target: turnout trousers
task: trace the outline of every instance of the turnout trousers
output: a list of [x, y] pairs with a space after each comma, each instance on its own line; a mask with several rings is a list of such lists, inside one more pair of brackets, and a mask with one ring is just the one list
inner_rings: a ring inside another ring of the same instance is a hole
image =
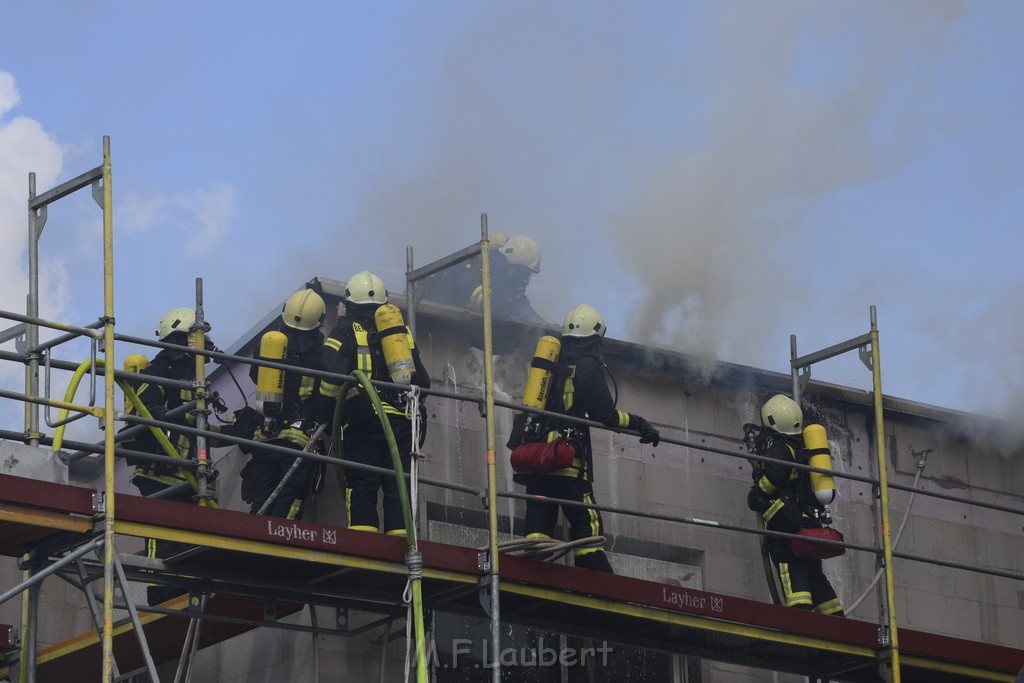
[[770, 538], [769, 543], [769, 552], [777, 570], [786, 606], [815, 611], [824, 614], [843, 616], [844, 612], [833, 587], [823, 571], [822, 560], [817, 558], [796, 556], [789, 549], [789, 539]]
[[[378, 493], [383, 491], [383, 532], [395, 535], [404, 535], [406, 531], [398, 485], [394, 474], [386, 474], [345, 467], [346, 482], [345, 501], [349, 528], [371, 531], [381, 531], [378, 510]], [[393, 462], [386, 437], [378, 421], [374, 420], [344, 429], [343, 457], [346, 462], [360, 463], [393, 470]], [[410, 420], [402, 416], [388, 414], [404, 473], [409, 473], [412, 430]], [[409, 490], [408, 481], [403, 481], [407, 494]]]
[[[525, 515], [525, 538], [550, 538], [556, 526], [560, 507], [569, 525], [570, 538], [574, 540], [603, 535], [603, 524], [600, 512], [594, 509], [528, 500]], [[530, 476], [526, 483], [526, 494], [583, 502], [587, 504], [595, 504], [591, 482], [574, 477], [538, 474]], [[613, 571], [603, 547], [576, 549], [573, 554], [575, 566], [606, 572]]]
[[[254, 446], [250, 461], [243, 470], [243, 487], [248, 495], [246, 500], [251, 503], [250, 512], [256, 514], [293, 466], [294, 458], [285, 455], [263, 451], [258, 446]], [[296, 520], [301, 519], [303, 514], [311, 476], [314, 468], [311, 460], [303, 459], [264, 514], [271, 516]], [[294, 449], [298, 452], [302, 449], [294, 443], [286, 439], [274, 439], [267, 443]]]

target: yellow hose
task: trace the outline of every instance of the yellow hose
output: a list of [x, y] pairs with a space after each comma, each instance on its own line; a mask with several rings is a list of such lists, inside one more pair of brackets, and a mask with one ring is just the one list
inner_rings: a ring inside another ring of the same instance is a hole
[[[133, 388], [124, 380], [116, 380], [126, 397], [136, 408], [141, 418], [154, 419]], [[84, 375], [91, 362], [83, 360], [74, 373], [65, 394], [65, 402], [71, 402]], [[180, 459], [184, 459], [180, 452], [171, 444], [163, 430], [154, 426], [148, 426], [150, 430], [167, 455]], [[55, 429], [52, 447], [52, 451], [60, 451], [66, 425], [62, 424]], [[193, 489], [198, 492], [198, 481], [194, 473], [185, 468], [180, 468], [182, 473]], [[200, 505], [218, 508], [219, 506], [214, 499], [200, 501]], [[66, 419], [69, 412], [67, 408], [62, 408], [58, 416], [60, 420]], [[96, 362], [99, 367], [104, 367], [104, 360], [96, 358]], [[107, 428], [112, 428], [112, 420], [107, 420]]]

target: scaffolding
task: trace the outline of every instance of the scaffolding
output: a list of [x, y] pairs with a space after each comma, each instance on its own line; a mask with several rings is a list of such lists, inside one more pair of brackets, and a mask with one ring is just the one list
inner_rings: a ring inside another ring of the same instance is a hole
[[[105, 424], [103, 445], [62, 441], [78, 451], [64, 458], [69, 466], [93, 453], [102, 454], [104, 486], [97, 491], [55, 484], [6, 482], [0, 521], [23, 535], [6, 550], [28, 545], [33, 549], [22, 558], [24, 581], [0, 594], [0, 603], [23, 594], [19, 680], [36, 681], [38, 664], [81, 667], [95, 648], [100, 652], [97, 674], [104, 683], [144, 674], [157, 681], [157, 664], [179, 656], [178, 680], [188, 680], [196, 650], [252, 628], [278, 628], [346, 638], [390, 624], [401, 615], [401, 594], [413, 570], [396, 539], [307, 523], [295, 526], [311, 541], [294, 547], [267, 542], [261, 516], [217, 509], [207, 480], [216, 476], [206, 455], [206, 438], [243, 445], [250, 441], [210, 432], [206, 423], [208, 386], [199, 361], [196, 382], [146, 379], [193, 392], [194, 401], [181, 407], [198, 415], [195, 428], [150, 416], [115, 410], [115, 386], [127, 387], [142, 376], [115, 369], [115, 344], [128, 343], [164, 348], [174, 345], [115, 333], [110, 140], [104, 137], [102, 166], [37, 196], [34, 175], [29, 180], [29, 294], [26, 316], [0, 310], [0, 316], [19, 324], [0, 335], [0, 340], [24, 337], [18, 353], [0, 352], [0, 359], [25, 363], [25, 394], [0, 390], [0, 396], [26, 402], [24, 432], [0, 431], [0, 436], [36, 447], [62, 445], [40, 431], [40, 407], [47, 407], [46, 424], [56, 428], [90, 414]], [[535, 561], [503, 553], [499, 543], [498, 499], [528, 500], [533, 496], [498, 489], [494, 418], [497, 408], [553, 417], [599, 430], [607, 426], [497, 399], [494, 391], [489, 239], [486, 214], [481, 216], [480, 241], [429, 265], [414, 269], [412, 247], [407, 248], [406, 305], [410, 327], [416, 326], [416, 304], [425, 278], [479, 255], [483, 269], [484, 391], [479, 397], [436, 389], [420, 390], [427, 396], [477, 403], [486, 423], [486, 486], [472, 487], [405, 473], [414, 493], [421, 484], [476, 496], [486, 510], [488, 544], [480, 551], [424, 542], [421, 572], [429, 605], [467, 614], [483, 607], [488, 619], [491, 652], [501, 652], [501, 624], [521, 618], [540, 604], [560, 606], [560, 616], [546, 623], [584, 633], [612, 633], [624, 641], [671, 649], [684, 634], [695, 653], [750, 662], [750, 651], [762, 651], [767, 662], [820, 679], [959, 680], [963, 675], [985, 680], [1010, 680], [1024, 662], [1022, 651], [978, 644], [953, 657], [948, 646], [967, 642], [913, 631], [901, 649], [895, 605], [894, 558], [1024, 581], [1024, 573], [897, 551], [890, 537], [889, 488], [1021, 515], [1024, 510], [888, 483], [885, 451], [878, 328], [873, 306], [869, 333], [819, 352], [797, 357], [795, 336], [790, 340], [793, 395], [799, 402], [813, 364], [856, 349], [872, 374], [877, 477], [794, 464], [793, 468], [866, 483], [877, 492], [879, 545], [823, 541], [877, 557], [883, 576], [884, 619], [878, 624], [801, 613], [733, 597], [705, 596], [718, 610], [667, 600], [664, 586], [634, 579], [586, 575], [585, 588], [576, 569], [552, 564], [539, 573]], [[104, 307], [98, 322], [81, 327], [39, 318], [38, 244], [50, 204], [88, 186], [103, 212]], [[91, 634], [40, 653], [37, 642], [39, 586], [54, 574], [84, 589], [96, 629]], [[193, 506], [115, 494], [115, 457], [124, 455], [187, 469], [202, 506]], [[127, 450], [117, 444], [132, 433], [115, 431], [115, 421], [137, 429], [175, 430], [199, 439], [201, 457], [194, 461]], [[705, 519], [548, 498], [548, 502], [696, 527], [776, 538], [798, 538], [790, 534]], [[120, 535], [187, 542], [195, 551], [165, 561], [117, 553], [114, 540]], [[315, 605], [364, 608], [383, 615], [377, 621], [347, 630], [316, 625]], [[289, 370], [289, 365], [205, 349], [202, 280], [196, 279], [196, 357]], [[90, 400], [86, 405], [50, 397], [51, 367], [89, 376]], [[134, 605], [127, 590], [130, 582], [158, 582], [188, 590], [183, 598], [155, 606]], [[91, 356], [85, 364], [52, 359], [54, 347], [77, 337], [90, 340]], [[665, 437], [662, 442], [726, 457], [765, 462], [758, 454]], [[312, 625], [304, 628], [279, 619], [310, 606]], [[342, 383], [362, 378], [304, 369], [304, 374]], [[258, 558], [262, 566], [247, 573], [232, 570], [239, 557]], [[300, 456], [333, 467], [340, 464], [332, 457], [304, 451]], [[296, 450], [260, 443], [261, 448], [294, 459]], [[39, 342], [39, 327], [66, 333], [48, 342]], [[391, 470], [345, 462], [347, 466], [394, 476]], [[183, 641], [180, 651], [162, 641], [168, 632]], [[102, 578], [102, 602], [95, 601], [90, 585]], [[372, 381], [376, 387], [407, 390], [404, 386]], [[492, 681], [501, 680], [500, 661], [491, 670]], [[40, 366], [46, 370], [45, 391], [40, 392]], [[49, 407], [64, 411], [56, 421], [50, 420]], [[103, 377], [102, 408], [95, 388]], [[727, 636], [723, 647], [706, 635]], [[736, 643], [742, 643], [749, 654], [736, 655]], [[128, 615], [117, 622], [115, 609]]]

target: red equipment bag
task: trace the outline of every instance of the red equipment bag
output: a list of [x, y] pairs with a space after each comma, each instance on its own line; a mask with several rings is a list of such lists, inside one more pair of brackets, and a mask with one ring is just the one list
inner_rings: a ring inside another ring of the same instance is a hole
[[552, 441], [546, 442], [533, 442], [520, 445], [512, 451], [510, 460], [513, 468], [517, 473], [541, 473], [563, 469], [572, 465], [575, 459], [575, 448], [561, 436]]
[[843, 542], [845, 537], [836, 529], [829, 527], [818, 528], [811, 527], [799, 529], [798, 534], [807, 538], [809, 540], [795, 539], [790, 540], [790, 549], [793, 554], [802, 557], [808, 557], [820, 559], [828, 559], [840, 556], [845, 553], [845, 547], [836, 545], [818, 543], [813, 539], [820, 539]]

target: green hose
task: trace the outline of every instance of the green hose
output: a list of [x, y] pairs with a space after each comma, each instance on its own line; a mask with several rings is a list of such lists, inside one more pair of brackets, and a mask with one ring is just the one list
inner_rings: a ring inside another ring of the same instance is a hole
[[[343, 409], [351, 383], [346, 381], [342, 386], [339, 394], [335, 402], [332, 418], [331, 441], [330, 454], [337, 459], [343, 460], [342, 427], [341, 417]], [[334, 467], [337, 482], [343, 498], [347, 487], [345, 472], [343, 466]]]
[[[388, 443], [396, 478], [398, 482], [399, 495], [406, 527], [408, 546], [407, 560], [410, 555], [419, 555], [408, 492], [405, 485], [403, 468], [392, 428], [375, 389], [365, 373], [356, 369], [352, 374], [360, 383], [369, 398], [380, 421]], [[417, 679], [420, 683], [427, 683], [426, 656], [421, 581], [419, 576], [410, 576], [414, 622], [414, 631], [416, 643]]]

